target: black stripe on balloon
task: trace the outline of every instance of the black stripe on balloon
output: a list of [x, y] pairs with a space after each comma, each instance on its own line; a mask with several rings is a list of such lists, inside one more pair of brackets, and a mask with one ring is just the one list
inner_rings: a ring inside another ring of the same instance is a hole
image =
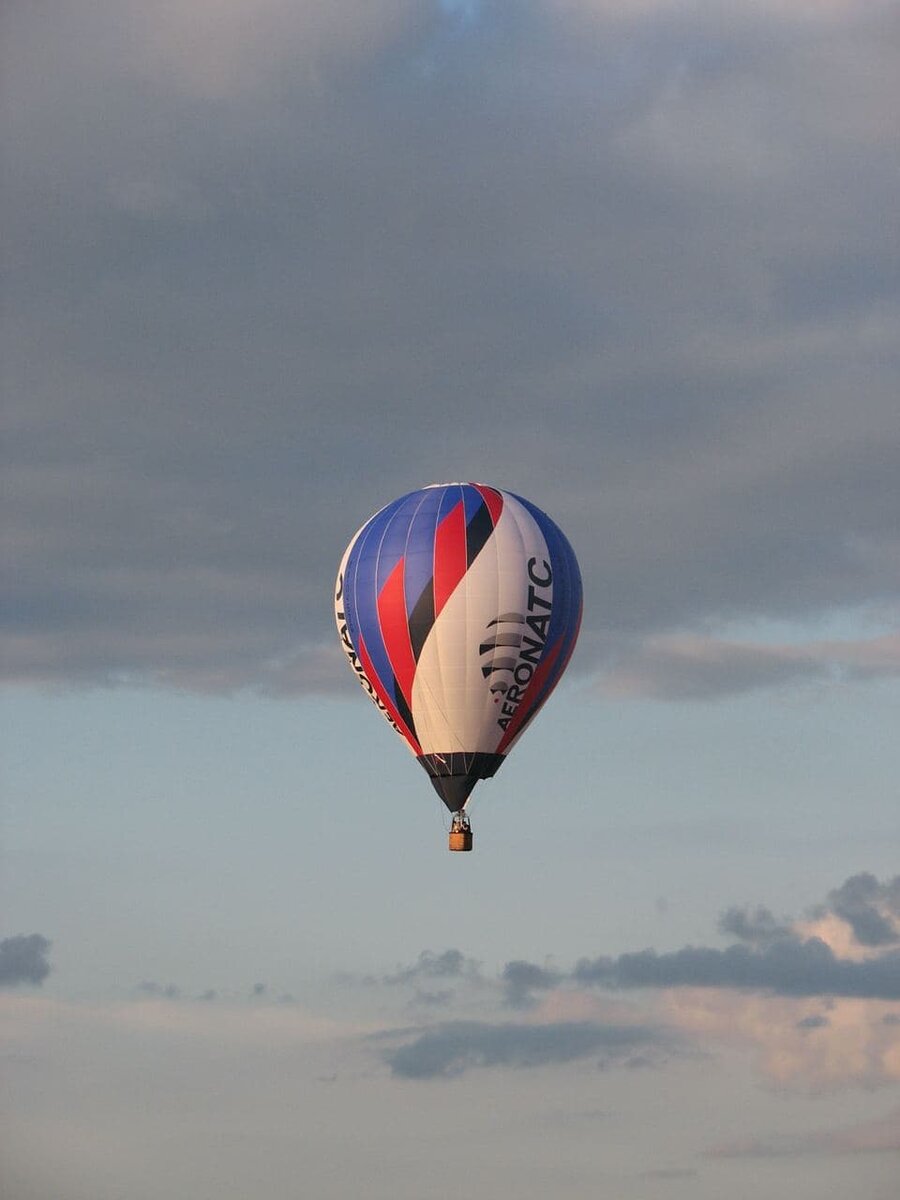
[[414, 606], [408, 622], [410, 638], [414, 659], [418, 662], [425, 642], [435, 623], [434, 588], [434, 582], [433, 577], [428, 583]]
[[395, 700], [397, 710], [403, 721], [413, 738], [418, 742], [415, 726], [409, 706], [396, 677], [397, 676], [393, 676], [393, 693]]
[[471, 566], [478, 554], [484, 546], [493, 531], [494, 527], [489, 510], [486, 505], [482, 502], [466, 528], [467, 556], [467, 569]]

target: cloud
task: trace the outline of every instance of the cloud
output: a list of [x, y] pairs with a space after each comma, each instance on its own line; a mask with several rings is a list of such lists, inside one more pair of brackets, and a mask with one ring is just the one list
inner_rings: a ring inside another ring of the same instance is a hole
[[825, 943], [815, 938], [804, 941], [786, 938], [758, 950], [739, 944], [724, 950], [688, 947], [675, 952], [659, 954], [652, 950], [624, 954], [616, 958], [582, 959], [575, 967], [573, 977], [578, 984], [628, 988], [708, 987], [765, 990], [777, 995], [800, 996], [828, 995], [876, 999], [900, 999], [900, 953], [889, 953], [862, 963], [839, 959]]
[[[638, 1030], [638, 1034], [622, 1035], [629, 1054], [602, 1060], [634, 1066], [656, 1062], [651, 1047], [633, 1044], [643, 1030], [687, 1036], [700, 1053], [715, 1045], [751, 1046], [758, 1052], [765, 1074], [780, 1085], [824, 1090], [851, 1085], [878, 1087], [900, 1079], [897, 1003], [900, 999], [900, 954], [897, 950], [899, 877], [882, 881], [865, 872], [851, 876], [800, 919], [778, 918], [765, 905], [728, 907], [718, 919], [718, 933], [736, 940], [724, 947], [692, 946], [665, 952], [650, 949], [611, 956], [583, 957], [568, 969], [518, 959], [507, 962], [494, 980], [460, 950], [422, 953], [414, 964], [360, 982], [412, 989], [411, 1010], [438, 1009], [458, 1000], [515, 1009], [528, 1014], [527, 1022], [448, 1021], [387, 1035], [403, 1042], [383, 1055], [394, 1074], [409, 1078], [449, 1077], [476, 1066], [523, 1066], [593, 1054], [599, 1030]], [[459, 989], [422, 987], [430, 980], [455, 981]]]
[[476, 960], [465, 957], [459, 949], [451, 948], [439, 954], [426, 950], [421, 952], [416, 962], [410, 966], [401, 968], [395, 972], [382, 977], [381, 982], [390, 986], [411, 984], [423, 979], [457, 979], [475, 982], [481, 979], [480, 966]]
[[[652, 1034], [642, 1041], [639, 1029], [621, 1041], [599, 1035], [587, 1054], [579, 1038], [551, 1033], [541, 1054], [531, 1045], [505, 1048], [496, 1067], [464, 1066], [461, 1078], [407, 1079], [370, 1060], [386, 1044], [373, 1042], [364, 1029], [290, 1008], [246, 1005], [244, 987], [238, 1002], [209, 1004], [151, 998], [104, 1004], [71, 1003], [41, 994], [7, 993], [0, 1000], [0, 1035], [4, 1043], [4, 1074], [17, 1103], [9, 1107], [4, 1165], [16, 1197], [141, 1195], [149, 1198], [213, 1193], [231, 1199], [251, 1195], [263, 1171], [274, 1195], [296, 1192], [298, 1154], [309, 1194], [351, 1195], [360, 1179], [380, 1178], [395, 1195], [433, 1195], [436, 1165], [446, 1150], [448, 1128], [468, 1148], [476, 1195], [589, 1194], [598, 1187], [598, 1153], [613, 1191], [682, 1191], [696, 1174], [739, 1193], [747, 1164], [726, 1157], [738, 1134], [760, 1145], [827, 1122], [821, 1110], [835, 1111], [831, 1142], [871, 1147], [839, 1164], [863, 1196], [871, 1179], [890, 1180], [891, 1130], [835, 1104], [765, 1099], [735, 1058], [719, 1067], [709, 1056], [685, 1062], [658, 1020], [636, 1022]], [[813, 1190], [827, 1191], [830, 1163], [798, 1163]], [[766, 1194], [788, 1195], [796, 1178], [787, 1165]], [[627, 1067], [628, 1062], [650, 1057], [673, 1075]], [[702, 1154], [718, 1137], [723, 1157], [706, 1162]], [[610, 1062], [613, 1074], [598, 1073], [595, 1063]], [[547, 1057], [547, 1066], [513, 1065]], [[873, 1116], [871, 1096], [857, 1107]], [[714, 1101], [716, 1127], [710, 1132], [710, 1105]], [[625, 1022], [596, 1020], [587, 1024], [615, 1026]], [[554, 1058], [561, 1048], [577, 1057]], [[399, 1039], [411, 1043], [421, 1029]]]
[[790, 934], [790, 926], [777, 921], [769, 910], [762, 906], [758, 906], [753, 911], [735, 906], [728, 909], [719, 919], [718, 928], [721, 933], [734, 936], [743, 941], [754, 943], [769, 943]]
[[696, 635], [672, 635], [650, 638], [638, 643], [603, 674], [601, 689], [611, 694], [669, 700], [707, 700], [761, 689], [842, 680], [861, 680], [900, 677], [900, 635], [891, 634], [858, 641], [811, 642], [806, 645], [772, 645], [730, 642]]
[[[192, 997], [198, 1001], [210, 1002], [222, 999], [225, 1004], [234, 1004], [248, 1001], [284, 1004], [295, 1004], [295, 998], [288, 993], [275, 994], [267, 984], [259, 981], [239, 991], [208, 988]], [[165, 984], [147, 979], [137, 984], [134, 990], [135, 994], [139, 997], [177, 1002], [190, 1000], [184, 989], [176, 984], [171, 982]]]
[[336, 5], [247, 0], [183, 5], [94, 0], [53, 6], [14, 3], [4, 21], [7, 272], [4, 558], [11, 566], [3, 661], [14, 682], [135, 683], [221, 692], [250, 686], [277, 695], [353, 688], [329, 628], [328, 595], [343, 545], [366, 516], [401, 491], [449, 475], [485, 478], [530, 494], [566, 528], [581, 559], [589, 598], [577, 667], [608, 672], [607, 687], [668, 698], [897, 670], [890, 643], [788, 649], [704, 640], [724, 623], [866, 610], [900, 595], [895, 498], [898, 472], [896, 230], [883, 205], [896, 180], [897, 55], [891, 6], [836, 3], [715, 7], [659, 0], [477, 7], [376, 0]]
[[384, 1056], [394, 1075], [408, 1079], [447, 1079], [476, 1067], [535, 1067], [572, 1061], [598, 1055], [601, 1063], [608, 1065], [644, 1065], [644, 1052], [655, 1052], [672, 1041], [651, 1027], [609, 1025], [587, 1022], [565, 1022], [541, 1024], [497, 1024], [474, 1022], [455, 1022], [430, 1028], [402, 1046], [386, 1052]]
[[658, 993], [660, 1018], [698, 1046], [749, 1048], [756, 1052], [764, 1075], [776, 1087], [816, 1094], [857, 1087], [868, 1090], [895, 1085], [900, 1079], [900, 1039], [895, 1028], [885, 1023], [886, 1008], [882, 1001], [851, 999], [814, 1000], [724, 989], [677, 988]]
[[882, 202], [894, 184], [898, 65], [888, 6], [768, 4], [722, 21], [709, 6], [652, 1], [480, 6], [465, 30], [460, 8], [390, 0], [333, 5], [242, 0], [189, 6], [92, 3], [14, 6], [5, 21], [7, 241], [16, 248], [8, 275], [5, 558], [10, 565], [6, 676], [18, 682], [139, 683], [223, 692], [249, 686], [281, 695], [352, 687], [329, 625], [327, 596], [342, 547], [365, 516], [396, 494], [447, 474], [449, 465], [531, 494], [568, 530], [599, 606], [588, 605], [578, 666], [608, 669], [609, 688], [668, 698], [897, 671], [890, 643], [792, 649], [706, 640], [709, 624], [785, 616], [800, 619], [896, 599], [897, 376], [896, 232]]
[[526, 1008], [535, 1004], [533, 990], [545, 990], [553, 987], [563, 978], [556, 972], [519, 959], [506, 964], [502, 973], [502, 981], [505, 991], [505, 1001], [508, 1006], [515, 1008]]
[[[643, 951], [580, 959], [570, 971], [551, 971], [520, 960], [507, 965], [500, 978], [509, 1002], [531, 1008], [544, 1019], [564, 1005], [575, 1012], [585, 992], [620, 993], [627, 990], [643, 992], [665, 1025], [689, 1035], [699, 1047], [711, 1042], [750, 1044], [759, 1051], [767, 1075], [781, 1084], [825, 1090], [850, 1084], [874, 1087], [900, 1080], [900, 1043], [897, 1012], [891, 1005], [900, 999], [897, 898], [899, 877], [881, 882], [868, 873], [859, 873], [831, 891], [825, 904], [815, 907], [811, 917], [793, 921], [779, 920], [765, 907], [727, 909], [719, 919], [719, 932], [740, 939], [727, 947], [686, 947], [671, 952]], [[535, 1010], [537, 993], [543, 997]]]
[[[900, 942], [900, 915], [897, 910], [900, 877], [881, 883], [868, 872], [853, 876], [829, 894], [829, 903], [816, 909], [814, 922], [778, 922], [763, 905], [752, 909], [730, 908], [719, 918], [719, 931], [739, 937], [740, 941], [725, 948], [689, 947], [662, 953], [649, 949], [619, 955], [580, 959], [570, 973], [551, 971], [521, 959], [507, 964], [501, 978], [513, 1003], [527, 1003], [533, 991], [551, 989], [567, 979], [579, 986], [599, 986], [607, 988], [647, 988], [700, 987], [760, 990], [787, 996], [840, 996], [887, 1000], [900, 999], [900, 951], [889, 949]], [[837, 953], [828, 940], [837, 925]], [[847, 942], [855, 944], [856, 954], [851, 956]]]
[[144, 81], [167, 85], [188, 100], [222, 103], [258, 93], [272, 77], [291, 70], [294, 78], [314, 88], [322, 77], [348, 63], [372, 58], [412, 20], [416, 6], [413, 0], [350, 0], [339, 8], [309, 0], [294, 5], [285, 0], [195, 0], [188, 10], [178, 5], [111, 4], [106, 0], [93, 0], [86, 6], [62, 4], [59, 17], [78, 47], [78, 10], [89, 24], [106, 25], [108, 38], [123, 50], [123, 67]]
[[[850, 878], [839, 888], [829, 893], [829, 904], [832, 911], [851, 926], [856, 941], [867, 947], [875, 947], [900, 944], [900, 893], [900, 875], [882, 885], [871, 873], [861, 873]], [[879, 910], [879, 904], [889, 909], [887, 915]]]
[[801, 1018], [796, 1024], [797, 1029], [818, 1029], [827, 1027], [829, 1023], [828, 1018], [820, 1014], [814, 1014]]
[[[379, 987], [391, 989], [406, 989], [408, 993], [407, 1007], [412, 1010], [421, 1010], [446, 1008], [455, 1002], [460, 994], [476, 996], [491, 985], [482, 973], [480, 963], [453, 947], [438, 953], [423, 949], [415, 961], [408, 965], [398, 965], [395, 970], [378, 975], [369, 973], [362, 976], [350, 971], [339, 971], [334, 978], [335, 983], [342, 987], [369, 989]], [[452, 983], [455, 987], [443, 986]]]
[[46, 957], [51, 945], [48, 939], [38, 934], [18, 935], [0, 940], [0, 986], [17, 986], [23, 984], [41, 985], [51, 969]]

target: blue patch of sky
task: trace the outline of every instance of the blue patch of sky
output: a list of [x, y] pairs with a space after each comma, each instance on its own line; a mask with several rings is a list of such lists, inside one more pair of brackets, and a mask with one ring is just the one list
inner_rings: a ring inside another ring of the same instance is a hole
[[721, 910], [735, 903], [763, 903], [778, 913], [797, 913], [855, 872], [894, 873], [899, 848], [892, 764], [898, 689], [886, 683], [828, 689], [804, 700], [765, 694], [695, 705], [594, 700], [577, 681], [564, 684], [495, 779], [481, 784], [472, 801], [477, 851], [464, 857], [446, 852], [446, 815], [421, 768], [349, 680], [347, 699], [216, 698], [124, 689], [51, 695], [21, 691], [8, 693], [4, 895], [5, 933], [40, 932], [54, 941], [49, 989], [76, 995], [132, 988], [144, 978], [176, 982], [184, 994], [238, 989], [259, 979], [301, 998], [337, 970], [374, 971], [454, 946], [495, 969], [511, 958], [573, 960], [578, 956], [709, 941]]

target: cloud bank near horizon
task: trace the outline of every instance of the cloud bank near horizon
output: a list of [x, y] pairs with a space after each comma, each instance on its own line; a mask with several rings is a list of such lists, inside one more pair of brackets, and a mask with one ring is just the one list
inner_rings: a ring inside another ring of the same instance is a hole
[[[825, 1090], [849, 1086], [880, 1087], [900, 1080], [900, 876], [882, 882], [866, 871], [850, 877], [800, 919], [778, 919], [765, 906], [728, 908], [719, 919], [719, 933], [736, 940], [726, 947], [688, 947], [664, 953], [651, 950], [581, 959], [570, 969], [520, 960], [508, 961], [494, 981], [479, 975], [476, 990], [484, 998], [486, 986], [501, 1007], [521, 1014], [517, 1023], [444, 1021], [401, 1032], [401, 1044], [383, 1055], [393, 1071], [406, 1078], [444, 1079], [480, 1066], [538, 1066], [542, 1061], [602, 1057], [600, 1049], [606, 1033], [613, 1041], [620, 1030], [631, 1030], [614, 1055], [608, 1045], [603, 1053], [618, 1065], [658, 1063], [649, 1050], [679, 1049], [748, 1044], [757, 1050], [766, 1076], [783, 1086]], [[475, 993], [461, 988], [444, 1005], [472, 1004]], [[394, 978], [413, 984], [414, 973], [398, 972]], [[449, 950], [446, 956], [427, 955], [427, 962], [461, 954]], [[544, 1041], [533, 1029], [551, 1027]]]
[[[571, 969], [513, 959], [494, 975], [456, 948], [423, 952], [411, 963], [377, 975], [343, 974], [332, 981], [350, 1008], [365, 1017], [323, 1020], [292, 998], [262, 983], [236, 990], [223, 985], [192, 995], [179, 985], [145, 979], [134, 986], [132, 999], [109, 1010], [116, 1026], [149, 1025], [205, 1037], [245, 1020], [249, 1037], [332, 1040], [337, 1044], [368, 1046], [398, 1080], [447, 1081], [474, 1070], [533, 1069], [582, 1062], [609, 1069], [665, 1068], [671, 1061], [733, 1046], [754, 1047], [765, 1076], [782, 1087], [822, 1092], [852, 1086], [879, 1087], [900, 1081], [900, 876], [882, 881], [863, 871], [845, 880], [799, 919], [778, 918], [763, 906], [727, 908], [718, 921], [719, 934], [732, 942], [724, 947], [693, 946], [671, 951], [648, 950], [580, 959]], [[47, 973], [47, 940], [34, 935], [0, 943], [3, 984], [40, 983]], [[104, 1009], [73, 1007], [71, 1020], [81, 1011], [102, 1024]]]
[[778, 920], [764, 905], [751, 908], [731, 907], [719, 919], [719, 932], [739, 939], [725, 948], [691, 946], [663, 953], [650, 949], [610, 956], [582, 957], [569, 973], [522, 961], [507, 962], [502, 977], [509, 1007], [527, 1007], [534, 1002], [534, 995], [568, 982], [577, 986], [610, 989], [712, 988], [762, 992], [777, 996], [900, 1000], [900, 875], [881, 883], [869, 872], [850, 876], [803, 920]]

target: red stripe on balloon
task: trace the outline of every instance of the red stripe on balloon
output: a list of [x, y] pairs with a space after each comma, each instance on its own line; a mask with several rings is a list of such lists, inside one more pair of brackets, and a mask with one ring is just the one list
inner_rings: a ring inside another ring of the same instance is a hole
[[435, 536], [434, 553], [434, 600], [435, 618], [439, 614], [465, 573], [467, 565], [465, 511], [462, 499], [438, 525]]
[[474, 484], [474, 486], [481, 496], [490, 514], [495, 529], [503, 508], [503, 498], [501, 493], [494, 489], [482, 484]]
[[[515, 713], [510, 719], [510, 723], [494, 752], [502, 755], [526, 722], [535, 713], [531, 711], [536, 697], [541, 691], [554, 671], [554, 667], [562, 645], [561, 638], [534, 671]], [[561, 674], [560, 670], [550, 689], [544, 697], [546, 699]]]
[[411, 645], [406, 608], [404, 574], [405, 560], [401, 558], [382, 587], [377, 599], [378, 618], [384, 643], [392, 670], [410, 708], [412, 704], [412, 686], [416, 668], [416, 663]]
[[407, 726], [400, 714], [393, 699], [377, 675], [366, 648], [364, 639], [360, 633], [356, 649], [366, 676], [375, 694], [381, 702], [401, 733], [417, 756], [423, 754], [420, 745]]

